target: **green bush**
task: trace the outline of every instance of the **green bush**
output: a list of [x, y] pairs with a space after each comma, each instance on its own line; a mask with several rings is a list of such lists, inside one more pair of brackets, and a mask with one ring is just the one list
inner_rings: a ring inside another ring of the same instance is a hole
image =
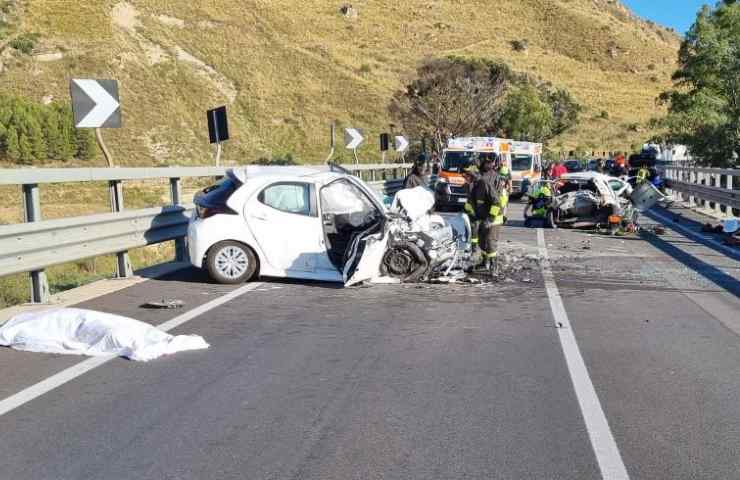
[[9, 42], [9, 46], [14, 49], [22, 53], [27, 55], [31, 54], [37, 43], [40, 34], [32, 33], [26, 33], [22, 34]]
[[96, 149], [91, 130], [74, 129], [72, 112], [68, 105], [57, 104], [43, 105], [24, 98], [8, 96], [0, 94], [0, 157], [10, 162], [30, 165], [44, 162], [48, 160], [66, 161], [75, 158], [82, 160], [89, 160], [95, 157]]

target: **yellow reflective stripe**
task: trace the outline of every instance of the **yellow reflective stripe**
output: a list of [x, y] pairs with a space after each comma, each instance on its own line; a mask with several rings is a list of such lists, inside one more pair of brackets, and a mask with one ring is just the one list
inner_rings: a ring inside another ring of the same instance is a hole
[[468, 213], [472, 214], [474, 213], [474, 209], [472, 205], [471, 204], [466, 202], [464, 206], [464, 210]]
[[490, 208], [489, 212], [492, 217], [498, 217], [501, 213], [501, 209], [499, 206], [495, 205]]
[[493, 252], [491, 253], [487, 253], [486, 256], [488, 259], [497, 257], [497, 252]]
[[472, 244], [479, 244], [479, 239], [477, 238], [472, 238], [471, 241]]

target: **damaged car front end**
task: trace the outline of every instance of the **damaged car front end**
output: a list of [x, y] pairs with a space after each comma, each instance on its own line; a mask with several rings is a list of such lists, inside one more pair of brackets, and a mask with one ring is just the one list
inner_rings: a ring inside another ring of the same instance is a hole
[[221, 283], [239, 283], [259, 276], [341, 282], [348, 286], [383, 277], [400, 282], [421, 281], [448, 270], [461, 256], [470, 237], [470, 226], [462, 214], [451, 214], [447, 217], [431, 213], [434, 202], [434, 193], [422, 187], [399, 192], [390, 208], [386, 208], [372, 189], [360, 179], [327, 167], [249, 167], [230, 171], [222, 182], [201, 192], [195, 199], [196, 208], [188, 230], [191, 263], [197, 267], [207, 268], [211, 277]]
[[435, 200], [434, 195], [422, 186], [414, 189], [401, 191], [396, 196], [388, 214], [388, 245], [380, 266], [381, 276], [396, 278], [404, 282], [418, 282], [448, 273], [463, 257], [470, 235], [470, 226], [466, 216], [459, 214], [449, 214], [443, 215], [431, 213]]
[[569, 227], [574, 228], [607, 228], [612, 234], [622, 229], [637, 229], [640, 212], [651, 208], [659, 199], [659, 193], [651, 184], [645, 184], [634, 189], [627, 181], [595, 172], [582, 172], [563, 175], [559, 179], [546, 182], [553, 196], [548, 204], [545, 221], [548, 227], [555, 228]]

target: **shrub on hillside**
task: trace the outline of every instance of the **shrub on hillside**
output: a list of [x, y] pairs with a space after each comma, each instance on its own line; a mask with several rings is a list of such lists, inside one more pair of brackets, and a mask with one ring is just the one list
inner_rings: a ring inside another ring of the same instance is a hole
[[39, 38], [39, 34], [33, 33], [24, 33], [9, 42], [9, 46], [14, 49], [22, 53], [27, 55], [31, 54]]
[[59, 161], [67, 161], [72, 159], [89, 160], [95, 157], [96, 149], [91, 131], [74, 128], [72, 112], [69, 106], [56, 103], [44, 105], [23, 98], [0, 95], [0, 158], [10, 162], [28, 165], [42, 163], [50, 160]]

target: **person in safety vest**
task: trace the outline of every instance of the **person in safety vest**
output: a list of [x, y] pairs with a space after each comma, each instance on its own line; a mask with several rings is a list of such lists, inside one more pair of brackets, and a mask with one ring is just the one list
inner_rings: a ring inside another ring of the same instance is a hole
[[511, 172], [508, 166], [503, 160], [502, 156], [496, 155], [496, 161], [495, 159], [496, 166], [496, 170], [499, 176], [499, 181], [503, 183], [507, 191], [510, 192], [512, 184], [512, 177]]
[[636, 181], [638, 185], [645, 183], [648, 179], [650, 174], [649, 169], [644, 166], [641, 166], [637, 173], [636, 180]]
[[543, 182], [530, 196], [531, 214], [532, 217], [540, 218], [544, 218], [552, 200], [552, 191], [549, 185]]
[[[468, 217], [471, 227], [472, 262], [477, 264], [480, 260], [481, 255], [479, 245], [479, 223], [475, 214], [475, 211], [469, 201], [464, 205], [464, 210]], [[464, 169], [463, 176], [466, 182], [465, 185], [466, 193], [469, 200], [474, 185], [480, 176], [479, 173], [479, 168], [476, 162], [472, 162], [469, 166]]]
[[504, 211], [508, 198], [496, 171], [494, 159], [486, 158], [482, 163], [480, 170], [480, 176], [473, 185], [465, 210], [472, 213], [479, 224], [478, 231], [479, 244], [483, 257], [482, 261], [478, 266], [490, 271], [495, 270], [498, 253], [498, 242], [504, 221]]

